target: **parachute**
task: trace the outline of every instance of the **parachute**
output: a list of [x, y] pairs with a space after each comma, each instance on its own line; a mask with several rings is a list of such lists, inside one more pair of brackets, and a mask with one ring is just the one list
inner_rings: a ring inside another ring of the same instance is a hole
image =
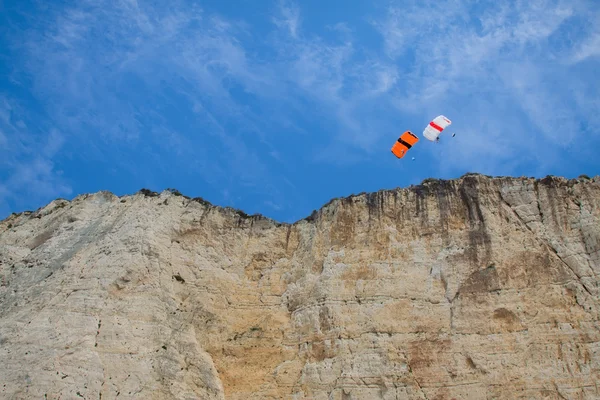
[[[411, 149], [420, 139], [408, 129], [399, 137], [390, 150], [396, 157], [400, 159], [404, 157], [410, 148]], [[441, 132], [452, 123], [449, 119], [442, 115], [439, 115], [429, 122], [423, 132], [423, 136], [427, 139], [434, 142], [438, 142]], [[456, 132], [452, 133], [452, 137], [456, 137]], [[416, 157], [412, 157], [413, 162]]]
[[444, 129], [451, 124], [451, 121], [443, 115], [439, 115], [430, 122], [426, 127], [423, 132], [424, 137], [431, 141], [439, 141], [439, 136]]
[[406, 131], [399, 137], [392, 147], [391, 152], [398, 158], [403, 158], [406, 153], [414, 144], [418, 142], [419, 138], [410, 131]]

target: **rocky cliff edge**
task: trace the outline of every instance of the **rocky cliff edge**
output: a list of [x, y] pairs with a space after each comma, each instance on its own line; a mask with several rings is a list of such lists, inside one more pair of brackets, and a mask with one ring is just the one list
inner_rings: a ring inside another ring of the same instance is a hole
[[57, 200], [36, 211], [12, 215], [0, 223], [0, 397], [10, 399], [129, 399], [471, 399], [498, 398], [600, 399], [599, 275], [600, 271], [600, 178], [494, 178], [470, 173], [456, 180], [426, 180], [420, 185], [334, 199], [307, 218], [289, 225], [187, 197], [172, 189], [157, 194], [146, 190], [122, 198], [106, 192], [79, 196], [71, 201]]

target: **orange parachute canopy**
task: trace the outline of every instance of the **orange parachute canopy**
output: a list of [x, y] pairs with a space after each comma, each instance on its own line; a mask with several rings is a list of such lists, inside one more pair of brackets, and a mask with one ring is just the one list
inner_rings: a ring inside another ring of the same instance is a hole
[[403, 158], [404, 156], [411, 147], [418, 142], [419, 138], [410, 131], [406, 131], [396, 141], [390, 151], [398, 158]]

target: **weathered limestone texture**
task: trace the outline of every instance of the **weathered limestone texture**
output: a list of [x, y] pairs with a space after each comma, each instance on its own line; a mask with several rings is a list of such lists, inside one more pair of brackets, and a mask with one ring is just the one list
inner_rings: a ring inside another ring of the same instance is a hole
[[220, 207], [167, 190], [159, 194], [144, 190], [123, 198], [104, 192], [56, 201], [33, 213], [14, 214], [0, 223], [0, 399], [345, 399], [600, 399], [600, 382], [600, 178], [493, 178], [469, 173], [453, 181], [428, 180], [417, 186], [335, 199], [305, 219], [290, 225]]

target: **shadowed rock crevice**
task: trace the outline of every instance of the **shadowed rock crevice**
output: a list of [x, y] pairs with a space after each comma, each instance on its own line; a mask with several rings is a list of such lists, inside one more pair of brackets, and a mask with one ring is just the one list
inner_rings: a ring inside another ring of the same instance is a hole
[[459, 188], [459, 194], [466, 209], [466, 217], [469, 229], [468, 231], [469, 245], [468, 251], [470, 260], [474, 265], [478, 265], [491, 261], [492, 241], [487, 229], [486, 222], [483, 214], [477, 178], [473, 177], [469, 177], [463, 180]]

